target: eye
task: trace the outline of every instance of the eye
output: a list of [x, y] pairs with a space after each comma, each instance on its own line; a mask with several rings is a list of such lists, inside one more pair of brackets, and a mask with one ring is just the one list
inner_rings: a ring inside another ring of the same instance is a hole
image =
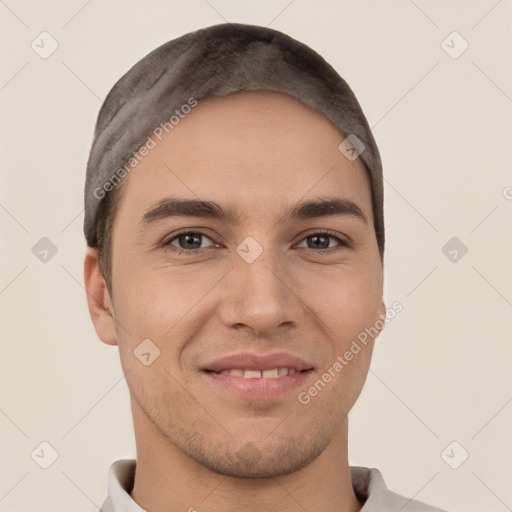
[[[207, 235], [201, 232], [184, 232], [175, 236], [162, 244], [162, 246], [168, 248], [174, 252], [181, 254], [182, 253], [196, 254], [200, 252], [205, 248], [216, 244], [212, 243], [205, 247], [201, 247], [201, 239], [204, 238], [211, 240]], [[178, 245], [174, 245], [176, 241]]]
[[[306, 248], [322, 252], [329, 252], [349, 246], [349, 243], [337, 236], [337, 234], [329, 231], [323, 232], [313, 233], [304, 238], [303, 241], [306, 241]], [[331, 240], [334, 240], [336, 242], [335, 246], [331, 245]], [[300, 244], [297, 246], [300, 247]]]

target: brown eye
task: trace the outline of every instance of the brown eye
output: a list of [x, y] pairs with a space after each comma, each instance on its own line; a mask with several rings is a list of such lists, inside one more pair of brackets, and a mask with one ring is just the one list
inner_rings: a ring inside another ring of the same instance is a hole
[[205, 239], [212, 240], [207, 235], [201, 232], [183, 232], [170, 239], [162, 245], [163, 246], [179, 253], [197, 253], [206, 248], [215, 245], [212, 243], [206, 246], [201, 247], [202, 240]]

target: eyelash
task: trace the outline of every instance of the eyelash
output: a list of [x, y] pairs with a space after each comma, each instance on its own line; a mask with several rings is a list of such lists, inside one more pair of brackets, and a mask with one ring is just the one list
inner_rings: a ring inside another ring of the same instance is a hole
[[[185, 254], [190, 256], [194, 254], [199, 254], [204, 251], [213, 248], [213, 246], [199, 249], [184, 249], [171, 245], [172, 242], [181, 236], [189, 234], [192, 235], [199, 235], [208, 238], [213, 241], [206, 233], [199, 231], [184, 231], [177, 234], [170, 239], [162, 243], [161, 247], [165, 248], [178, 255]], [[301, 239], [299, 243], [308, 238], [320, 235], [326, 235], [331, 238], [333, 238], [337, 241], [339, 245], [325, 249], [317, 249], [305, 248], [317, 253], [329, 254], [334, 251], [349, 247], [349, 243], [346, 241], [338, 237], [336, 232], [326, 230], [324, 231], [311, 233]]]

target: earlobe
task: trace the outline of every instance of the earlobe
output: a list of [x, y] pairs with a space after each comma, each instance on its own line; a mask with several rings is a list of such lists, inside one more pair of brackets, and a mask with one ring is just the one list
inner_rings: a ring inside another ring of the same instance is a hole
[[118, 344], [112, 305], [106, 284], [100, 268], [97, 248], [87, 247], [84, 263], [84, 279], [90, 316], [98, 336], [103, 342], [109, 345], [116, 345]]

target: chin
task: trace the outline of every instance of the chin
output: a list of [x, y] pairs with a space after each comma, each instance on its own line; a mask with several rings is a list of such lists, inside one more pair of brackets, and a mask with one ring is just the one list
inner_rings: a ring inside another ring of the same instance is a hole
[[293, 473], [305, 467], [315, 460], [328, 445], [328, 441], [320, 439], [313, 441], [309, 439], [299, 443], [291, 438], [276, 437], [273, 443], [264, 442], [259, 444], [249, 441], [242, 443], [240, 447], [232, 446], [226, 450], [213, 450], [210, 446], [210, 450], [199, 453], [191, 454], [199, 463], [216, 473], [237, 478], [270, 478]]

